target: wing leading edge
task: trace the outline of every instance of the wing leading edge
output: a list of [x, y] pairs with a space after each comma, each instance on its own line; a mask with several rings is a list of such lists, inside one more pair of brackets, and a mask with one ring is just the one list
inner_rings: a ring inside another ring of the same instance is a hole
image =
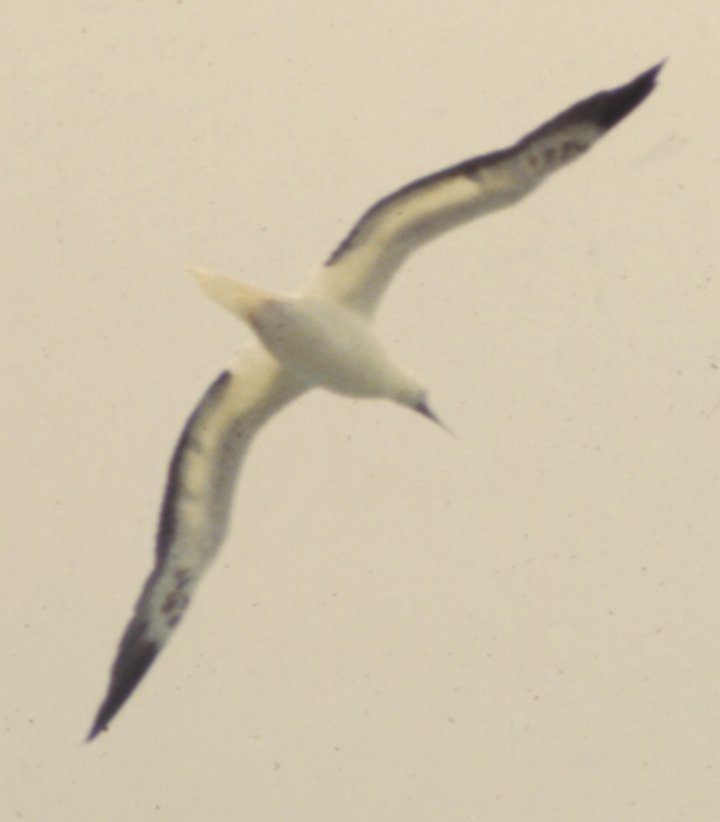
[[663, 63], [659, 63], [620, 88], [597, 93], [575, 104], [522, 138], [510, 147], [470, 159], [415, 181], [380, 200], [365, 213], [331, 255], [309, 290], [324, 294], [369, 314], [373, 312], [391, 277], [407, 256], [420, 246], [446, 231], [485, 214], [512, 205], [535, 189], [545, 178], [581, 155], [598, 139], [630, 113], [650, 94]]
[[242, 460], [254, 433], [269, 417], [304, 391], [304, 387], [290, 376], [259, 346], [243, 353], [236, 367], [222, 372], [210, 386], [185, 425], [170, 464], [156, 541], [156, 561], [136, 604], [133, 616], [121, 639], [106, 696], [98, 711], [87, 740], [104, 730], [138, 685], [179, 623], [190, 602], [196, 585], [211, 563], [225, 535], [233, 493]]

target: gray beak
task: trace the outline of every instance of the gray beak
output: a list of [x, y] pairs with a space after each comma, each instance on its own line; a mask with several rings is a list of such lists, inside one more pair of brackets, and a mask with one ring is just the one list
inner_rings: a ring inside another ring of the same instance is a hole
[[426, 400], [422, 400], [414, 405], [413, 409], [438, 425], [453, 437], [456, 435], [448, 427], [431, 409]]

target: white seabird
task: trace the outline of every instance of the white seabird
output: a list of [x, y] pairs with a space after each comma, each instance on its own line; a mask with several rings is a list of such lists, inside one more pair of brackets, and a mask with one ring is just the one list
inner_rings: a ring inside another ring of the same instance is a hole
[[265, 291], [216, 274], [194, 272], [200, 285], [210, 297], [249, 323], [260, 341], [245, 350], [211, 385], [185, 425], [171, 460], [156, 541], [156, 559], [121, 641], [106, 694], [88, 736], [89, 741], [105, 728], [140, 682], [181, 619], [199, 581], [215, 555], [226, 533], [233, 491], [243, 457], [256, 431], [276, 412], [310, 388], [321, 386], [349, 396], [386, 398], [437, 421], [427, 402], [427, 390], [410, 371], [393, 360], [373, 331], [371, 321], [378, 302], [395, 271], [412, 251], [445, 231], [491, 211], [512, 205], [537, 187], [551, 173], [583, 154], [592, 144], [640, 104], [653, 89], [661, 63], [614, 90], [600, 92], [573, 105], [508, 148], [474, 158], [411, 183], [379, 201], [365, 213], [308, 285], [296, 294]]

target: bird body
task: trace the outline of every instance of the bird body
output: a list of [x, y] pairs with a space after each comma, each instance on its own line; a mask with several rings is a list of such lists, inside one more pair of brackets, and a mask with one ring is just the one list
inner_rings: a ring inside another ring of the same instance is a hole
[[201, 288], [218, 303], [248, 322], [268, 351], [289, 371], [309, 387], [320, 386], [340, 394], [357, 397], [385, 398], [413, 407], [424, 400], [427, 392], [407, 368], [393, 361], [366, 316], [333, 300], [318, 296], [290, 295], [279, 292], [263, 291], [219, 274], [194, 269], [193, 273]]
[[661, 64], [616, 89], [600, 92], [573, 105], [508, 148], [465, 161], [411, 183], [379, 201], [364, 214], [313, 279], [296, 294], [272, 292], [217, 274], [194, 272], [201, 287], [214, 300], [250, 325], [258, 337], [209, 387], [185, 425], [171, 460], [156, 539], [155, 565], [145, 583], [113, 664], [108, 691], [97, 713], [88, 738], [92, 739], [106, 726], [136, 688], [182, 618], [197, 585], [216, 554], [227, 530], [233, 493], [242, 461], [255, 434], [275, 413], [313, 387], [323, 387], [339, 394], [390, 399], [439, 422], [428, 406], [425, 388], [409, 369], [394, 361], [373, 330], [372, 320], [379, 301], [395, 271], [412, 251], [435, 237], [482, 214], [514, 204], [536, 188], [550, 174], [575, 159], [641, 103], [653, 89]]

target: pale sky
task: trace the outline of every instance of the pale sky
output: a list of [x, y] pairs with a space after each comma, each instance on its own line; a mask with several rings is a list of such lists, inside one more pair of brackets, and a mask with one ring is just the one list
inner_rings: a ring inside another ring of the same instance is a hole
[[[716, 0], [375, 2], [11, 2], [3, 14], [0, 153], [3, 360], [2, 455], [4, 617], [0, 629], [4, 673], [0, 743], [0, 819], [35, 822], [366, 822], [576, 822], [714, 822], [720, 818], [720, 386], [719, 165], [720, 11]], [[324, 259], [367, 205], [404, 183], [470, 156], [503, 147], [577, 99], [624, 82], [668, 56], [654, 95], [589, 153], [518, 206], [449, 234], [410, 260], [391, 288], [378, 325], [393, 352], [422, 375], [456, 439], [390, 403], [354, 402], [317, 391], [276, 417], [255, 443], [240, 481], [230, 536], [176, 636], [108, 731], [89, 746], [82, 743], [105, 688], [119, 637], [152, 562], [153, 538], [168, 459], [182, 424], [206, 386], [249, 337], [248, 331], [201, 295], [183, 269], [190, 264], [212, 267], [270, 287], [293, 288]]]

